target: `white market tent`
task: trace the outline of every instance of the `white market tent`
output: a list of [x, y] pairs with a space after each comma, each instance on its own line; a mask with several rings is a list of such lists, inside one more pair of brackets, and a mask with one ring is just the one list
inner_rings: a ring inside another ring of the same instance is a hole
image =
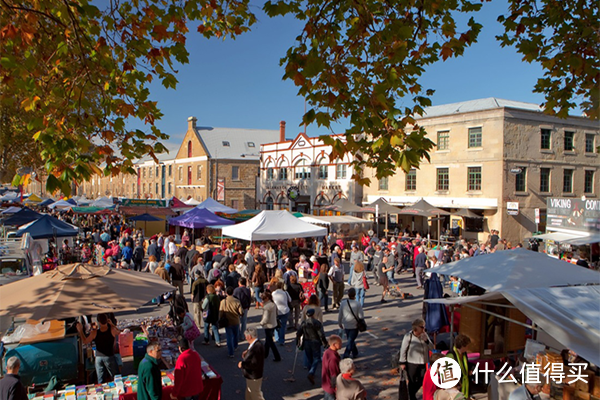
[[48, 207], [52, 209], [56, 208], [60, 210], [65, 210], [72, 209], [70, 208], [77, 206], [65, 200], [59, 200], [49, 205]]
[[187, 205], [195, 206], [201, 204], [199, 201], [194, 199], [195, 198], [191, 198], [182, 202], [185, 203]]
[[577, 285], [586, 284], [600, 284], [600, 273], [596, 271], [555, 259], [545, 254], [522, 249], [502, 251], [468, 258], [429, 269], [428, 272], [455, 276], [481, 287], [489, 291], [502, 291], [514, 289]]
[[449, 305], [466, 305], [505, 298], [533, 322], [537, 328], [542, 330], [563, 346], [572, 350], [588, 361], [600, 366], [600, 353], [597, 348], [600, 341], [600, 285], [586, 286], [551, 287], [547, 288], [539, 287], [486, 293], [480, 296], [472, 296], [436, 299], [426, 299], [426, 303], [439, 303]]
[[105, 197], [101, 197], [96, 199], [90, 203], [90, 206], [95, 207], [110, 207], [114, 206], [113, 200], [111, 198]]
[[223, 236], [226, 236], [251, 241], [289, 239], [294, 238], [327, 236], [327, 229], [323, 227], [319, 227], [299, 219], [295, 217], [287, 211], [283, 210], [277, 211], [262, 211], [254, 217], [242, 223], [225, 227], [222, 231]]

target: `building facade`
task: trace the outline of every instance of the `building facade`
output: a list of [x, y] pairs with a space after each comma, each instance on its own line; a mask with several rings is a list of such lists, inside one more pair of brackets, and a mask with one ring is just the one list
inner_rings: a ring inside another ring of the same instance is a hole
[[198, 126], [196, 117], [189, 117], [188, 122], [188, 129], [174, 157], [161, 155], [158, 164], [152, 160], [139, 161], [135, 166], [137, 175], [120, 174], [113, 177], [94, 176], [89, 182], [85, 182], [77, 188], [77, 194], [92, 198], [103, 196], [152, 199], [161, 199], [175, 197], [184, 200], [191, 198], [202, 201], [209, 197], [237, 209], [256, 208], [256, 186], [260, 165], [260, 144], [276, 141], [281, 133], [277, 130], [264, 130], [202, 127]]
[[318, 138], [311, 138], [302, 133], [298, 134], [293, 140], [285, 140], [285, 128], [283, 124], [279, 142], [268, 143], [261, 146], [260, 180], [257, 196], [261, 209], [284, 209], [306, 213], [323, 214], [323, 207], [330, 205], [343, 197], [355, 204], [359, 204], [362, 199], [362, 187], [351, 179], [352, 172], [350, 155], [346, 155], [343, 159], [330, 161], [331, 147]]
[[[407, 174], [399, 171], [393, 176], [378, 182], [373, 171], [364, 171], [375, 183], [365, 189], [364, 204], [369, 203], [381, 197], [395, 205], [410, 205], [423, 198], [434, 206], [453, 212], [463, 209], [468, 209], [485, 218], [482, 225], [474, 227], [464, 226], [463, 236], [485, 240], [491, 229], [498, 229], [501, 236], [515, 243], [537, 231], [545, 231], [546, 199], [551, 197], [598, 198], [600, 159], [596, 149], [599, 144], [599, 130], [597, 122], [581, 117], [557, 118], [543, 114], [538, 105], [490, 98], [427, 108], [418, 122], [438, 146], [430, 154], [432, 160]], [[451, 217], [443, 221], [448, 229], [462, 223], [462, 218]], [[399, 216], [402, 226], [413, 224], [413, 216]]]

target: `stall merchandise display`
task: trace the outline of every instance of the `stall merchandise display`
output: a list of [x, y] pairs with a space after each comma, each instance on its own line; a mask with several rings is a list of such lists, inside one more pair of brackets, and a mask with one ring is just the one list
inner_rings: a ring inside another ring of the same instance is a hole
[[563, 364], [563, 358], [560, 354], [550, 351], [537, 353], [535, 360], [535, 364], [539, 365], [540, 373], [550, 375], [541, 379], [547, 379], [547, 384], [544, 391], [553, 399], [560, 400], [597, 400], [600, 396], [600, 377], [597, 376], [597, 368], [580, 359], [576, 361], [576, 355], [569, 356], [568, 364]]

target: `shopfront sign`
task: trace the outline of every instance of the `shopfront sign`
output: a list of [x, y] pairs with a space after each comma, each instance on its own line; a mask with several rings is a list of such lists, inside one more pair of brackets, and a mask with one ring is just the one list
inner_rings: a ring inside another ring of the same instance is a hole
[[138, 199], [123, 199], [121, 205], [124, 206], [137, 206], [160, 207], [167, 207], [167, 202], [164, 200], [160, 200]]
[[519, 215], [519, 203], [517, 202], [507, 202], [507, 211], [508, 215], [516, 216]]
[[516, 175], [520, 174], [521, 172], [522, 174], [522, 169], [518, 167], [514, 168], [513, 168], [509, 170], [510, 173]]
[[297, 200], [300, 195], [300, 188], [299, 190], [298, 186], [290, 186], [287, 191], [287, 195], [288, 199], [293, 200]]
[[574, 230], [587, 231], [600, 231], [600, 200], [596, 199], [557, 198], [547, 198], [547, 227], [553, 227], [566, 228]]

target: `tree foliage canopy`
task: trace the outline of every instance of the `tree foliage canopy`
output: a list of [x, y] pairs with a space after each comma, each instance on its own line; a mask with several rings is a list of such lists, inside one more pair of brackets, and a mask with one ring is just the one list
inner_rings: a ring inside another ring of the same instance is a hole
[[[37, 142], [49, 176], [48, 189], [70, 192], [70, 182], [90, 179], [91, 174], [133, 172], [133, 160], [149, 154], [152, 158], [166, 149], [160, 142], [168, 137], [153, 125], [162, 116], [158, 104], [151, 99], [147, 85], [156, 78], [167, 88], [177, 87], [175, 64], [187, 64], [186, 32], [194, 24], [204, 37], [234, 37], [248, 30], [256, 19], [246, 0], [110, 0], [103, 9], [88, 0], [0, 0], [2, 22], [0, 32], [0, 100], [4, 106], [21, 108], [24, 124], [15, 127], [15, 134]], [[418, 166], [434, 145], [415, 120], [431, 102], [432, 89], [422, 87], [420, 79], [431, 63], [462, 55], [466, 48], [475, 42], [482, 27], [475, 19], [484, 0], [405, 0], [386, 2], [375, 0], [336, 1], [325, 0], [268, 0], [262, 9], [270, 16], [292, 15], [306, 23], [295, 44], [283, 55], [284, 78], [293, 81], [311, 106], [302, 121], [326, 127], [343, 118], [351, 120], [345, 141], [323, 137], [333, 148], [332, 159], [349, 152], [356, 155], [354, 178], [367, 185], [370, 181], [359, 173], [366, 166], [374, 168], [378, 177], [391, 175], [399, 168], [405, 171]], [[539, 62], [545, 72], [533, 90], [545, 94], [547, 112], [564, 118], [578, 105], [592, 118], [598, 119], [600, 69], [598, 4], [589, 0], [510, 0], [508, 14], [498, 17], [506, 32], [498, 38], [502, 46], [515, 46], [527, 62]], [[144, 121], [149, 127], [148, 132], [126, 128], [129, 118]], [[460, 13], [471, 17], [463, 27], [456, 22]]]

